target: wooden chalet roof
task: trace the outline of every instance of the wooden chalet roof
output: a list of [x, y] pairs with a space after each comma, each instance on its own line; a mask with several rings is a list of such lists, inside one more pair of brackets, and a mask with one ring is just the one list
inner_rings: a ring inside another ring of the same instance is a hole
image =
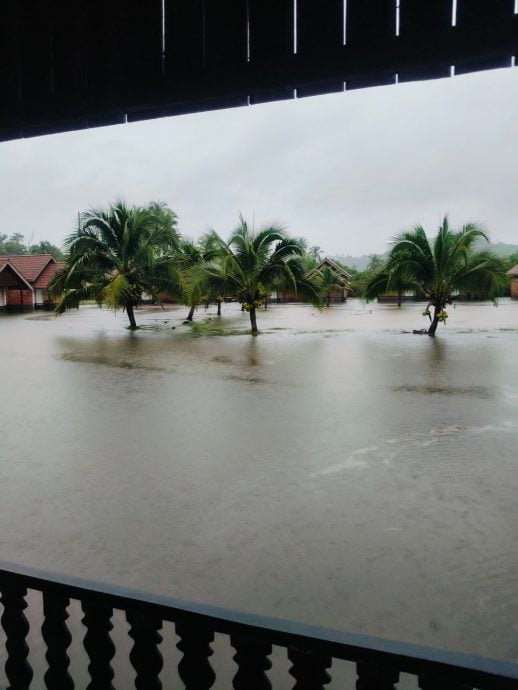
[[507, 270], [507, 275], [515, 277], [518, 277], [518, 264], [514, 265], [508, 272]]
[[135, 0], [11, 0], [0, 3], [0, 140], [153, 118], [169, 115], [263, 102], [400, 82], [450, 76], [452, 65], [456, 74], [511, 65], [518, 48], [518, 20], [514, 0], [325, 0], [154, 0], [150, 2]]
[[341, 266], [328, 257], [324, 257], [314, 269], [308, 274], [308, 278], [312, 278], [320, 271], [324, 268], [328, 268], [338, 277], [338, 281], [342, 283], [345, 288], [351, 279], [351, 275]]
[[46, 288], [50, 279], [56, 271], [63, 267], [64, 264], [55, 261], [51, 254], [36, 254], [34, 255], [6, 255], [0, 256], [0, 271], [9, 266], [15, 269], [15, 272], [21, 276], [28, 284], [34, 288]]
[[4, 263], [0, 262], [0, 288], [17, 289], [30, 289], [31, 287], [27, 280], [16, 269], [12, 264], [6, 262]]

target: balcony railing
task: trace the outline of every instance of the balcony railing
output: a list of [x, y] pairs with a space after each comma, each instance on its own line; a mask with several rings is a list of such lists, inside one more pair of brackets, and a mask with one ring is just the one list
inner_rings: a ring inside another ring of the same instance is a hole
[[[335, 666], [345, 660], [355, 665], [355, 686], [357, 690], [395, 690], [402, 673], [414, 676], [414, 686], [425, 690], [518, 689], [518, 664], [433, 649], [411, 644], [340, 632], [183, 601], [172, 598], [46, 573], [3, 562], [0, 566], [1, 617], [6, 653], [5, 674], [10, 690], [28, 690], [33, 682], [32, 653], [28, 640], [33, 644], [40, 635], [45, 648], [46, 669], [42, 674], [45, 687], [54, 690], [68, 690], [85, 687], [89, 690], [107, 690], [130, 687], [127, 681], [118, 685], [113, 666], [114, 657], [124, 652], [134, 670], [134, 687], [140, 690], [160, 690], [164, 654], [163, 627], [174, 624], [180, 656], [177, 669], [180, 687], [190, 690], [207, 690], [215, 685], [220, 690], [224, 687], [215, 670], [221, 663], [210, 665], [215, 634], [224, 635], [231, 646], [227, 666], [234, 668], [232, 686], [236, 690], [268, 690], [275, 686], [275, 667], [270, 672], [272, 650], [285, 649], [290, 663], [291, 687], [295, 690], [323, 690], [331, 681]], [[80, 637], [87, 656], [88, 683], [73, 677], [71, 658], [79, 640], [73, 640], [72, 626], [67, 625], [71, 607], [81, 611]], [[26, 615], [28, 593], [41, 599], [40, 621], [35, 624], [32, 612]], [[125, 629], [132, 642], [129, 646], [121, 638], [121, 630], [112, 632], [115, 619], [121, 621], [121, 613], [126, 617]]]

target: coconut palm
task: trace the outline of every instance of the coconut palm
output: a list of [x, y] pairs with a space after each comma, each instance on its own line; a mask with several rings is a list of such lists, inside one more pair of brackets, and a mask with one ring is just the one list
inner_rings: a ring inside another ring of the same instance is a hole
[[62, 300], [56, 309], [58, 314], [78, 306], [81, 300], [94, 299], [100, 304], [104, 303], [115, 310], [121, 308], [126, 311], [132, 330], [137, 328], [134, 311], [144, 292], [158, 300], [158, 293], [171, 288], [176, 283], [175, 258], [179, 237], [176, 229], [177, 215], [163, 204], [155, 202], [145, 207], [130, 207], [120, 200], [104, 209], [91, 209], [80, 214], [77, 230], [68, 237], [65, 244], [68, 251], [64, 269], [56, 275], [50, 287], [53, 292], [62, 294]]
[[240, 222], [226, 243], [215, 231], [211, 235], [214, 254], [212, 259], [197, 267], [191, 272], [189, 289], [195, 299], [206, 293], [235, 296], [245, 309], [249, 312], [252, 334], [258, 334], [256, 309], [262, 304], [269, 291], [273, 289], [283, 289], [300, 294], [314, 303], [319, 303], [319, 289], [317, 283], [306, 278], [302, 260], [303, 249], [299, 240], [287, 236], [283, 229], [277, 226], [268, 226], [256, 231], [250, 229], [244, 218], [240, 217]]
[[[447, 316], [446, 305], [451, 302], [454, 293], [461, 291], [475, 291], [483, 297], [496, 297], [505, 283], [505, 272], [501, 260], [488, 250], [476, 251], [475, 244], [481, 240], [489, 241], [486, 233], [479, 225], [472, 223], [467, 224], [457, 231], [452, 231], [445, 216], [434, 240], [430, 242], [421, 226], [415, 227], [413, 231], [403, 233], [395, 237], [387, 260], [383, 269], [370, 280], [366, 289], [366, 297], [371, 298], [403, 284], [418, 291], [429, 299], [429, 303], [423, 314], [430, 317], [430, 326], [426, 333], [434, 336], [439, 322], [445, 323]], [[429, 310], [433, 306], [433, 317]]]
[[414, 289], [414, 284], [410, 281], [406, 279], [405, 271], [401, 269], [393, 272], [389, 272], [384, 264], [374, 274], [370, 274], [363, 286], [362, 294], [368, 299], [373, 296], [389, 292], [397, 292], [397, 306], [401, 308], [405, 291]]
[[182, 239], [180, 243], [178, 257], [178, 266], [180, 271], [181, 283], [181, 295], [186, 304], [190, 307], [186, 320], [192, 322], [195, 309], [203, 299], [207, 302], [214, 301], [217, 303], [219, 317], [221, 314], [221, 302], [222, 298], [219, 293], [215, 293], [207, 286], [206, 293], [202, 295], [198, 292], [193, 292], [190, 288], [190, 276], [192, 271], [196, 271], [200, 266], [213, 259], [217, 256], [219, 244], [219, 238], [212, 232], [208, 232], [199, 239], [198, 243], [188, 239]]

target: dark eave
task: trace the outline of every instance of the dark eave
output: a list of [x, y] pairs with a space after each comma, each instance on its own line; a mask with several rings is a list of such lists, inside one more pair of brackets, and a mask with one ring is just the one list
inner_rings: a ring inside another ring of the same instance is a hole
[[[450, 76], [452, 65], [456, 74], [511, 65], [518, 48], [518, 16], [514, 12], [514, 0], [457, 0], [456, 26], [452, 25], [452, 0], [347, 0], [347, 17], [343, 17], [344, 0], [127, 0], [4, 0], [0, 5], [0, 140], [10, 139], [172, 115], [340, 91], [347, 89]], [[397, 16], [396, 4], [402, 5]]]

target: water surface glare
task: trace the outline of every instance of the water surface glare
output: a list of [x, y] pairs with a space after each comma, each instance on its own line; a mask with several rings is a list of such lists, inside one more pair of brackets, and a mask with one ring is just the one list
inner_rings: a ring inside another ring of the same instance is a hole
[[1, 558], [37, 567], [329, 627], [518, 660], [518, 303], [458, 305], [435, 339], [404, 332], [425, 326], [421, 305], [373, 306], [356, 301], [320, 312], [307, 306], [274, 306], [258, 314], [260, 337], [249, 336], [247, 318], [236, 305], [224, 305], [222, 320], [200, 308], [195, 327], [181, 325], [186, 309], [137, 312], [142, 330], [128, 333], [124, 316], [87, 306], [57, 319], [46, 314], [0, 315], [0, 472]]

